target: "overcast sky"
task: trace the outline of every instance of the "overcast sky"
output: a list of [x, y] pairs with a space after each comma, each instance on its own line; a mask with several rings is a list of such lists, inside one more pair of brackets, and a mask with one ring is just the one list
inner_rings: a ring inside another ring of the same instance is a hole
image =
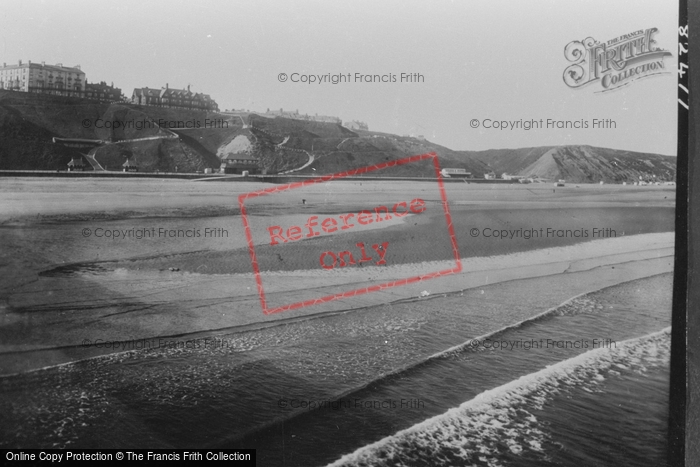
[[[19, 60], [81, 66], [89, 81], [112, 81], [130, 97], [134, 87], [186, 87], [212, 95], [222, 109], [287, 109], [366, 121], [372, 130], [402, 134], [421, 134], [436, 143], [458, 150], [474, 150], [572, 144], [581, 144], [674, 155], [676, 150], [676, 73], [641, 79], [622, 89], [601, 94], [599, 84], [571, 90], [561, 79], [567, 65], [563, 49], [569, 42], [590, 37], [603, 42], [638, 30], [657, 27], [657, 46], [673, 52], [665, 61], [668, 72], [677, 68], [677, 3], [671, 0], [481, 1], [330, 1], [326, 0], [202, 1], [51, 1], [3, 0], [0, 21], [0, 62], [15, 63]], [[538, 119], [570, 120], [613, 119], [616, 129], [554, 129], [501, 131], [469, 127], [472, 119], [502, 120]], [[393, 74], [399, 77], [401, 72], [423, 74], [423, 83], [369, 83], [307, 84], [278, 81], [278, 74]]]

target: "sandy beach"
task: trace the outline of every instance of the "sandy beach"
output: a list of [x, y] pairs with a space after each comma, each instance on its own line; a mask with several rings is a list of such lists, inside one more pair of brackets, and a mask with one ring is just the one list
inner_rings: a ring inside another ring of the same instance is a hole
[[[670, 187], [640, 187], [608, 185], [579, 185], [554, 190], [548, 185], [445, 185], [463, 269], [459, 273], [264, 316], [238, 207], [238, 195], [270, 186], [257, 183], [201, 183], [181, 180], [123, 181], [76, 179], [7, 179], [0, 188], [0, 235], [3, 243], [0, 294], [0, 370], [6, 374], [117, 351], [89, 344], [97, 342], [119, 342], [247, 329], [404, 300], [417, 300], [509, 281], [593, 271], [577, 289], [580, 293], [672, 270], [674, 190]], [[434, 183], [336, 181], [307, 187], [302, 192], [256, 198], [247, 205], [265, 296], [270, 306], [281, 306], [455, 268], [456, 264], [437, 188]], [[271, 225], [301, 225], [314, 215], [321, 219], [419, 198], [427, 200], [424, 212], [287, 244], [270, 246], [266, 229]], [[375, 261], [329, 270], [319, 266], [319, 253], [349, 249], [360, 241], [369, 245], [387, 242], [386, 264], [377, 266]], [[200, 235], [137, 237], [136, 231], [198, 231]], [[524, 231], [571, 231], [571, 235], [524, 238]], [[495, 238], [493, 231], [515, 232], [511, 238]], [[114, 232], [133, 232], [114, 239]]]

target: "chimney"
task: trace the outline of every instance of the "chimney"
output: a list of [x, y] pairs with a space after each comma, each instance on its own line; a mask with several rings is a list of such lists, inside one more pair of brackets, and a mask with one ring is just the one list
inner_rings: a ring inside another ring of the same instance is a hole
[[76, 69], [81, 70], [81, 68], [80, 64], [77, 65], [73, 68], [78, 68]]
[[190, 86], [188, 83], [187, 90], [189, 93], [190, 91]]
[[169, 87], [168, 83], [166, 83], [166, 85], [165, 89], [168, 89]]
[[32, 61], [31, 63], [31, 60], [28, 60], [28, 64], [31, 65]]
[[22, 63], [22, 60], [19, 60], [19, 64], [21, 67]]

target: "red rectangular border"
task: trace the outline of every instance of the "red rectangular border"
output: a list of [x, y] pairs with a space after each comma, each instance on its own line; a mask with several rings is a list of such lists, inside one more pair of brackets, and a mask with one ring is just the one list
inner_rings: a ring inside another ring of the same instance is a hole
[[[334, 300], [361, 295], [397, 286], [405, 285], [437, 277], [461, 272], [462, 266], [453, 225], [437, 155], [435, 152], [408, 157], [366, 167], [319, 177], [312, 179], [242, 194], [238, 198], [244, 227], [262, 309], [266, 315], [323, 303]], [[251, 198], [277, 193], [345, 177], [367, 173], [373, 171], [420, 161], [427, 159], [432, 159], [445, 215], [456, 266], [452, 268], [363, 288], [280, 306], [268, 309], [251, 231], [245, 206], [245, 201]]]

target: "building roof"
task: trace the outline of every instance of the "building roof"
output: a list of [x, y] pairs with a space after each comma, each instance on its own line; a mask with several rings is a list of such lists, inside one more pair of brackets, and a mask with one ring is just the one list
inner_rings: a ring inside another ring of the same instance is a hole
[[256, 156], [246, 153], [230, 153], [221, 158], [222, 161], [235, 160], [246, 160], [252, 162], [257, 162], [260, 160]]
[[79, 73], [85, 73], [79, 68], [79, 64], [73, 67], [65, 67], [59, 64], [55, 65], [50, 65], [32, 62], [27, 63], [7, 65], [0, 67], [2, 69], [7, 69], [34, 68], [41, 68], [45, 70], [52, 71], [57, 71]]
[[66, 165], [71, 166], [84, 166], [86, 165], [81, 157], [75, 158], [75, 157], [71, 159], [71, 161]]
[[181, 97], [179, 98], [188, 97], [192, 97], [197, 95], [188, 90], [184, 89], [175, 89], [167, 87], [161, 89], [159, 93], [160, 97]]
[[90, 83], [86, 82], [86, 88], [108, 91], [121, 91], [121, 89], [119, 88], [115, 88], [112, 83], [112, 85], [111, 86], [106, 84], [107, 83], [103, 81], [99, 83]]
[[126, 167], [137, 167], [137, 163], [136, 165], [130, 158], [127, 158], [126, 162], [121, 166]]
[[145, 87], [147, 88], [135, 88], [133, 92], [134, 95], [140, 96], [153, 97], [155, 98], [160, 97], [160, 91], [159, 89], [149, 88]]
[[178, 89], [166, 87], [161, 89], [153, 88], [149, 88], [135, 88], [132, 95], [139, 97], [166, 98], [170, 99], [175, 98], [196, 100], [214, 103], [214, 101], [210, 95], [202, 93], [195, 93], [187, 89]]

